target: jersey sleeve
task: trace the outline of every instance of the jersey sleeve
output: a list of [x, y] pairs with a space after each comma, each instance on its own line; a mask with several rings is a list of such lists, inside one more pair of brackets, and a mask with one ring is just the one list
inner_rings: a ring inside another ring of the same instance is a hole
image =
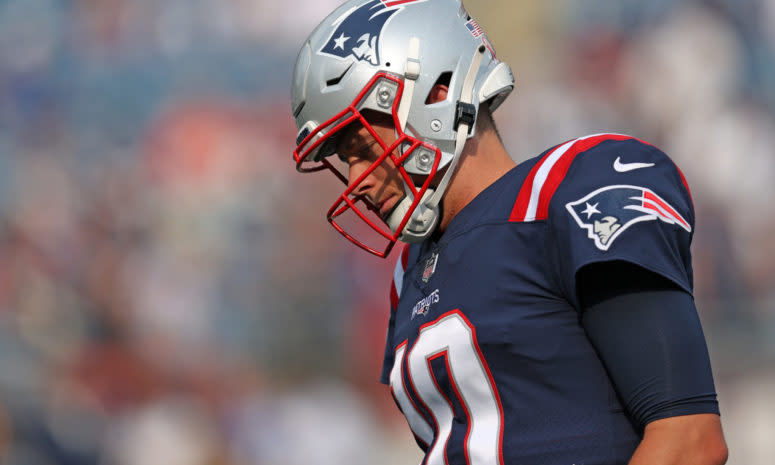
[[[537, 205], [537, 214], [543, 207], [555, 247], [553, 259], [561, 284], [578, 309], [577, 276], [580, 269], [592, 263], [619, 261], [632, 263], [665, 277], [692, 294], [693, 281], [690, 247], [694, 229], [694, 210], [688, 186], [680, 170], [666, 154], [652, 145], [627, 136], [599, 135], [572, 141], [555, 149], [555, 163], [545, 171], [546, 177]], [[556, 151], [565, 149], [558, 157]]]
[[403, 278], [408, 265], [409, 245], [405, 245], [396, 264], [390, 289], [390, 314], [386, 337], [386, 344], [381, 374], [380, 378], [380, 382], [386, 385], [390, 383], [390, 373], [394, 364], [395, 351], [393, 346], [396, 311], [403, 286]]
[[621, 262], [588, 266], [581, 270], [579, 296], [582, 306], [581, 322], [586, 334], [604, 365], [617, 393], [629, 416], [641, 432], [648, 423], [664, 418], [705, 413], [720, 414], [707, 347], [693, 298], [666, 279], [640, 267]]

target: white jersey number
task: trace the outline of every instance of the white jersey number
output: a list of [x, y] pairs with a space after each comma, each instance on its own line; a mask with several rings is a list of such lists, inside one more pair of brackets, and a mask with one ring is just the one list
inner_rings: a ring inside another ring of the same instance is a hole
[[[448, 313], [421, 328], [417, 340], [407, 353], [407, 343], [397, 346], [394, 365], [390, 375], [390, 382], [393, 393], [415, 435], [429, 446], [425, 463], [429, 465], [445, 465], [445, 450], [452, 428], [454, 416], [452, 403], [439, 386], [431, 368], [431, 361], [441, 357], [446, 357], [446, 369], [451, 393], [456, 396], [467, 418], [467, 429], [463, 446], [468, 465], [499, 465], [503, 464], [501, 448], [503, 421], [500, 400], [488, 367], [477, 345], [475, 329], [461, 312], [456, 310]], [[434, 426], [430, 425], [407, 392], [409, 388], [432, 416]], [[403, 372], [406, 366], [408, 377]]]

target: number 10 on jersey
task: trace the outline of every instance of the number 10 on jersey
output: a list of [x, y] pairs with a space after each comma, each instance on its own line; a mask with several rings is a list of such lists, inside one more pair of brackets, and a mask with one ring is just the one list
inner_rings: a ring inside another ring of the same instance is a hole
[[[425, 465], [446, 465], [445, 455], [453, 424], [461, 424], [466, 430], [462, 447], [468, 465], [502, 465], [503, 416], [501, 402], [490, 371], [477, 344], [475, 328], [459, 310], [454, 310], [421, 327], [416, 342], [407, 350], [406, 340], [396, 348], [394, 363], [390, 376], [391, 390], [416, 437], [429, 446], [426, 454]], [[450, 396], [455, 396], [460, 411], [456, 412]], [[442, 377], [441, 369], [446, 370], [446, 376]], [[448, 383], [439, 383], [445, 377]], [[412, 398], [419, 400], [419, 406]]]

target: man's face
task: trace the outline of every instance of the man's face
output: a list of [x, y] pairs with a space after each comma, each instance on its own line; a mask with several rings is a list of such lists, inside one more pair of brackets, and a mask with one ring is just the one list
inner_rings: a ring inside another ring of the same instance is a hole
[[[388, 157], [358, 183], [359, 179], [374, 162], [384, 154], [383, 150], [379, 143], [365, 127], [359, 122], [355, 122], [343, 131], [337, 142], [337, 152], [340, 158], [349, 165], [348, 177], [350, 186], [354, 186], [353, 195], [366, 196], [378, 211], [381, 218], [386, 219], [393, 208], [405, 195], [403, 181], [393, 161]], [[372, 127], [385, 144], [390, 145], [396, 140], [395, 132], [390, 115], [371, 114], [369, 120]]]

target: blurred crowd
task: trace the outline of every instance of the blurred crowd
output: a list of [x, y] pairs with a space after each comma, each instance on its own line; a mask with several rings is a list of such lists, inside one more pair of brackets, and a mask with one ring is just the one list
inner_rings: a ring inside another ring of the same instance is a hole
[[[325, 179], [297, 174], [290, 159], [295, 132], [290, 114], [289, 81], [295, 56], [306, 35], [338, 0], [198, 0], [0, 0], [0, 333], [0, 463], [11, 465], [207, 465], [388, 464], [416, 462], [419, 456], [404, 422], [378, 379], [387, 317], [387, 295], [393, 260], [380, 261], [351, 246], [327, 225], [323, 216], [339, 191]], [[513, 65], [518, 89], [495, 116], [513, 158], [524, 160], [562, 141], [595, 132], [623, 132], [654, 143], [673, 157], [689, 180], [697, 212], [694, 254], [696, 298], [710, 347], [733, 464], [770, 464], [775, 446], [775, 209], [775, 1], [759, 0], [545, 1], [468, 0], [465, 5], [486, 29], [501, 58]]]

